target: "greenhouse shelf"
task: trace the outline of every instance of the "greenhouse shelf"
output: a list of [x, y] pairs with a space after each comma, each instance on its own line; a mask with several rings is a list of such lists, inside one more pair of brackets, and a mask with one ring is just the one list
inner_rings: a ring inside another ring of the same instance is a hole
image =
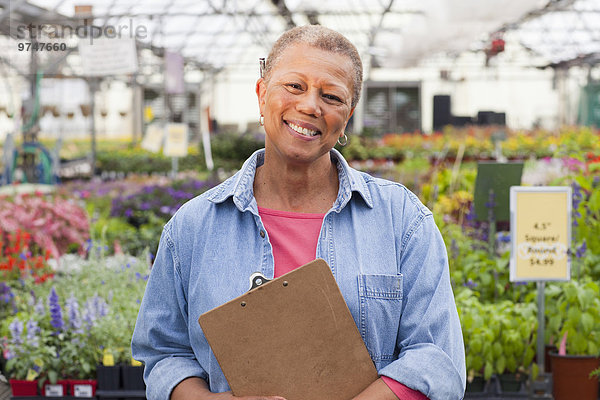
[[35, 396], [14, 396], [9, 398], [11, 399], [9, 400], [96, 400], [96, 397], [84, 398], [84, 397], [62, 396], [57, 397]]
[[141, 398], [146, 399], [146, 394], [145, 390], [97, 390], [96, 393], [96, 399], [106, 399], [125, 398], [129, 399], [130, 398]]

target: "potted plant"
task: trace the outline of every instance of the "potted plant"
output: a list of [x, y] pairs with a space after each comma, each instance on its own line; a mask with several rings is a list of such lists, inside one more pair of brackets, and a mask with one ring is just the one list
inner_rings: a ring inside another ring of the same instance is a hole
[[484, 306], [477, 297], [477, 293], [466, 287], [461, 287], [456, 294], [456, 301], [462, 329], [465, 346], [467, 377], [466, 392], [485, 392], [493, 372], [493, 359], [491, 343], [488, 339], [494, 337], [493, 331], [487, 323]]
[[495, 316], [500, 322], [500, 330], [498, 339], [493, 346], [500, 346], [501, 350], [497, 351], [496, 370], [498, 374], [501, 392], [518, 392], [522, 390], [523, 385], [527, 380], [529, 374], [537, 375], [537, 365], [532, 363], [535, 355], [537, 320], [537, 308], [535, 303], [513, 303], [509, 301], [505, 301], [496, 305], [497, 309]]
[[32, 329], [35, 325], [32, 323], [26, 325], [18, 319], [13, 319], [8, 326], [10, 334], [10, 337], [2, 339], [3, 356], [7, 359], [5, 368], [9, 378], [9, 382], [12, 390], [13, 396], [36, 396], [38, 392], [39, 383], [37, 379], [39, 374], [41, 362], [35, 353], [37, 342], [26, 340], [31, 334]]
[[598, 380], [596, 375], [590, 378], [590, 374], [600, 366], [600, 332], [598, 328], [600, 324], [600, 286], [588, 276], [578, 281], [573, 281], [547, 287], [547, 305], [548, 333], [557, 338], [562, 338], [561, 345], [558, 353], [551, 353], [553, 381], [553, 389], [555, 400], [571, 399], [575, 398], [583, 400], [596, 400], [598, 396]]

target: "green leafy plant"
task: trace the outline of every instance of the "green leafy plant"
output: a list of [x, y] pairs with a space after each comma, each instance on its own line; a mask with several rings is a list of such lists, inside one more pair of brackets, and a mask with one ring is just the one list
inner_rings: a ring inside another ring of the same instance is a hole
[[[233, 132], [225, 132], [214, 135], [211, 139], [211, 150], [215, 166], [227, 169], [239, 169], [247, 158], [255, 151], [264, 147], [264, 135], [255, 135], [248, 133], [240, 135]], [[200, 143], [200, 153], [203, 154], [203, 147]]]
[[60, 378], [94, 378], [96, 367], [106, 349], [113, 349], [118, 362], [129, 363], [131, 359], [129, 347], [132, 333], [149, 272], [148, 263], [146, 257], [136, 258], [125, 255], [84, 259], [76, 255], [64, 255], [57, 265], [57, 274], [53, 281], [35, 285], [30, 279], [23, 282], [23, 286], [16, 291], [16, 311], [0, 322], [0, 337], [4, 337], [2, 344], [3, 354], [8, 361], [6, 367], [9, 377], [20, 378], [35, 376], [42, 380], [55, 381]]
[[588, 277], [584, 277], [579, 281], [573, 281], [548, 285], [546, 289], [546, 317], [547, 321], [546, 332], [546, 343], [550, 337], [560, 338], [567, 334], [566, 351], [568, 355], [587, 355], [596, 356], [600, 355], [600, 332], [598, 328], [600, 324], [600, 287], [597, 282]]
[[[535, 354], [535, 345], [537, 321], [536, 316], [536, 307], [534, 302], [516, 303], [506, 300], [496, 303], [484, 303], [480, 302], [476, 292], [468, 288], [463, 288], [458, 291], [456, 298], [465, 343], [467, 371], [470, 381], [476, 376], [483, 376], [485, 380], [489, 380], [492, 374], [513, 373], [519, 372], [524, 373], [529, 372], [536, 374], [536, 366], [532, 366], [532, 361]], [[535, 369], [530, 371], [530, 367]]]

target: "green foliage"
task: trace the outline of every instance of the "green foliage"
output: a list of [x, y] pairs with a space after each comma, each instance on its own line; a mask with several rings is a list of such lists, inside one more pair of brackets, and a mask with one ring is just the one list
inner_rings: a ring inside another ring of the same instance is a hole
[[536, 306], [534, 302], [516, 303], [506, 300], [495, 303], [486, 303], [480, 302], [477, 292], [467, 288], [462, 288], [456, 292], [456, 300], [465, 343], [467, 372], [469, 377], [482, 376], [487, 380], [495, 373], [500, 374], [508, 372], [512, 373], [528, 371], [530, 367], [535, 354], [536, 332], [537, 327]]
[[445, 241], [449, 257], [449, 262], [451, 281], [454, 288], [467, 287], [476, 292], [481, 302], [492, 302], [502, 300], [510, 300], [516, 302], [524, 301], [530, 297], [534, 290], [532, 284], [509, 282], [509, 265], [510, 253], [507, 251], [500, 255], [490, 254], [487, 247], [487, 243], [466, 234], [463, 228], [455, 224], [437, 221]]
[[[257, 150], [264, 147], [264, 136], [260, 135], [245, 134], [241, 135], [234, 133], [220, 133], [211, 137], [211, 151], [215, 166], [228, 169], [239, 169], [248, 157]], [[200, 144], [200, 150], [203, 155], [202, 143]]]
[[[600, 255], [600, 179], [591, 175], [580, 175], [575, 178], [575, 183], [573, 193], [575, 200], [574, 209], [575, 225], [574, 234], [575, 240], [579, 243], [586, 241], [586, 246], [592, 254]], [[600, 280], [600, 275], [595, 276]]]
[[558, 342], [567, 332], [566, 352], [571, 355], [585, 355], [600, 356], [600, 285], [589, 277], [585, 277], [579, 281], [572, 281], [561, 283], [549, 284], [546, 289], [546, 338], [547, 342], [552, 338]]
[[[100, 171], [117, 172], [126, 174], [137, 173], [151, 174], [154, 173], [161, 173], [165, 174], [171, 172], [172, 168], [172, 161], [171, 157], [167, 157], [160, 153], [154, 153], [138, 148], [125, 148], [121, 149], [108, 151], [98, 151], [96, 158], [96, 166]], [[194, 147], [190, 147], [190, 152], [187, 156], [179, 158], [178, 163], [178, 171], [186, 171], [190, 170], [197, 171], [205, 170], [206, 166], [203, 156], [196, 151]]]
[[[60, 378], [90, 379], [94, 377], [96, 365], [100, 362], [103, 352], [108, 349], [115, 355], [117, 362], [127, 363], [131, 362], [130, 342], [138, 311], [148, 277], [149, 269], [146, 257], [137, 258], [123, 255], [111, 257], [92, 257], [86, 260], [74, 255], [68, 255], [61, 258], [55, 280], [36, 285], [30, 280], [24, 281], [23, 285], [15, 289], [17, 310], [14, 314], [0, 321], [0, 339], [4, 352], [9, 355], [6, 367], [9, 377], [20, 379], [32, 374], [43, 380], [48, 379], [53, 382]], [[53, 288], [57, 306], [49, 306], [49, 295]], [[56, 326], [57, 307], [61, 310], [59, 319], [61, 327]]]
[[400, 161], [404, 159], [404, 153], [393, 147], [384, 145], [369, 137], [353, 135], [349, 135], [348, 143], [343, 147], [338, 146], [338, 149], [347, 160], [361, 160], [374, 159], [378, 160], [383, 159], [396, 161]]

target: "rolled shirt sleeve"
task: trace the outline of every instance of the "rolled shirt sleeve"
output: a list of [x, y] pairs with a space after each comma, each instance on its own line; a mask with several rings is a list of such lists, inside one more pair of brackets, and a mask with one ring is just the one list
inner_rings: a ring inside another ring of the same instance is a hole
[[379, 371], [380, 375], [384, 375], [422, 393], [432, 400], [463, 399], [466, 381], [465, 355], [461, 328], [450, 282], [447, 254], [443, 240], [430, 212], [420, 214], [412, 223], [410, 228], [402, 238], [402, 250], [399, 261], [405, 284], [405, 295], [402, 305], [402, 312], [396, 346], [399, 350], [398, 359], [387, 365]]
[[150, 400], [168, 399], [175, 386], [184, 379], [193, 376], [207, 379], [207, 374], [197, 360], [191, 346], [188, 329], [187, 303], [181, 280], [180, 267], [171, 233], [172, 224], [168, 223], [163, 230], [158, 249], [137, 319], [132, 340], [132, 356], [145, 364], [144, 379], [146, 383], [146, 396]]

